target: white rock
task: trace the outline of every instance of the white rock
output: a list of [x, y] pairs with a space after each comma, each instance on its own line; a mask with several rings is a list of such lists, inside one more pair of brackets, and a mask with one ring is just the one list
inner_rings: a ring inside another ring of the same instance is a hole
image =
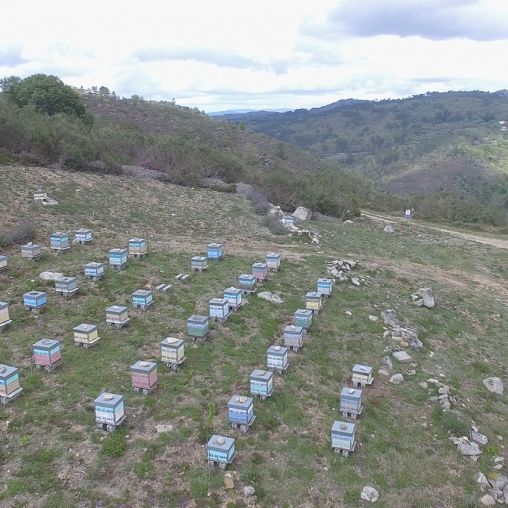
[[247, 497], [256, 495], [255, 494], [255, 488], [252, 486], [248, 485], [244, 487], [244, 495]]
[[492, 377], [483, 380], [483, 383], [489, 392], [501, 395], [503, 394], [504, 388], [503, 383], [500, 378], [496, 377]]
[[409, 363], [412, 361], [412, 357], [407, 353], [404, 351], [393, 352], [392, 354], [395, 359], [402, 363]]
[[483, 492], [485, 489], [490, 487], [490, 484], [488, 480], [485, 475], [481, 472], [480, 472], [476, 475], [475, 480], [478, 484], [481, 491]]
[[63, 273], [47, 271], [43, 271], [39, 276], [41, 280], [48, 281], [55, 281], [63, 278], [64, 277]]
[[495, 500], [491, 495], [487, 494], [485, 494], [485, 495], [481, 497], [480, 502], [482, 505], [487, 506], [494, 506], [496, 505], [496, 501]]
[[384, 227], [383, 232], [390, 233], [394, 233], [395, 231], [395, 227], [393, 223], [386, 223]]
[[257, 296], [262, 299], [266, 300], [273, 303], [280, 304], [284, 303], [283, 299], [281, 298], [277, 295], [268, 291], [262, 291], [264, 292], [257, 293]]
[[350, 311], [345, 311], [345, 314], [350, 317], [352, 316], [352, 312]]
[[488, 443], [488, 437], [478, 432], [472, 431], [471, 434], [471, 440], [481, 445], [484, 445]]
[[389, 376], [390, 374], [391, 373], [387, 370], [382, 368], [378, 370], [378, 374], [384, 376]]
[[371, 321], [376, 322], [378, 321], [378, 317], [374, 315], [369, 315], [368, 319]]
[[349, 225], [353, 225], [354, 223], [353, 221], [348, 219], [348, 220], [343, 221], [343, 224]]
[[398, 385], [403, 383], [404, 382], [404, 378], [402, 374], [398, 373], [396, 374], [394, 374], [390, 379], [390, 383]]
[[419, 385], [420, 386], [424, 389], [428, 389], [428, 383], [426, 382], [420, 382]]
[[169, 424], [158, 424], [155, 426], [157, 434], [158, 433], [164, 433], [173, 431], [174, 428], [173, 425]]
[[362, 490], [361, 495], [361, 499], [364, 500], [374, 503], [375, 502], [379, 499], [379, 494], [377, 490], [370, 486], [365, 486]]
[[477, 456], [481, 454], [481, 451], [477, 443], [465, 441], [460, 441], [457, 448], [458, 452], [464, 456]]
[[428, 308], [433, 308], [435, 305], [435, 300], [433, 294], [433, 292], [431, 288], [421, 288], [417, 290], [417, 295], [421, 297], [423, 299], [416, 302], [417, 306], [422, 306], [422, 305]]
[[360, 282], [358, 278], [354, 277], [351, 278], [351, 283], [355, 286], [360, 286]]
[[306, 221], [306, 220], [310, 220], [312, 216], [312, 211], [304, 207], [299, 206], [301, 207], [297, 207], [295, 211], [293, 212], [292, 216], [299, 220]]

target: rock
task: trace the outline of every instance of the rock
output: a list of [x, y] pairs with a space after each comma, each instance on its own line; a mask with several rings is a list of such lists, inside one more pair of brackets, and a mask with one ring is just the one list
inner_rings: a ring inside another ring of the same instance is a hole
[[350, 311], [345, 311], [345, 314], [350, 317], [352, 316], [352, 312]]
[[392, 376], [389, 381], [390, 381], [390, 383], [397, 385], [401, 384], [404, 382], [404, 378], [402, 374], [398, 373]]
[[460, 441], [457, 447], [458, 452], [462, 455], [465, 456], [473, 457], [478, 456], [482, 453], [477, 443], [466, 441]]
[[365, 486], [362, 490], [361, 495], [361, 499], [367, 501], [374, 503], [375, 502], [379, 499], [379, 494], [377, 490], [370, 486]]
[[311, 244], [315, 245], [319, 245], [320, 243], [320, 241], [317, 237], [313, 237], [311, 241]]
[[450, 390], [449, 386], [441, 386], [438, 390], [438, 392], [440, 395], [443, 394], [449, 394]]
[[391, 360], [389, 356], [384, 356], [382, 360], [382, 364], [388, 368], [388, 369], [392, 369], [393, 365]]
[[407, 353], [404, 351], [393, 352], [392, 354], [395, 359], [402, 363], [409, 363], [412, 361], [412, 357]]
[[64, 277], [63, 273], [47, 271], [43, 271], [39, 276], [41, 280], [48, 281], [55, 281], [60, 279]]
[[343, 221], [343, 224], [349, 225], [353, 225], [354, 223], [353, 221], [348, 219], [348, 220]]
[[234, 489], [235, 487], [233, 476], [230, 472], [226, 472], [224, 478], [224, 487], [229, 490]]
[[424, 389], [428, 389], [428, 385], [427, 382], [420, 382], [419, 385], [421, 387]]
[[252, 486], [249, 485], [244, 487], [244, 495], [247, 497], [256, 495], [255, 494], [255, 488]]
[[360, 282], [358, 278], [354, 277], [351, 278], [351, 283], [355, 286], [360, 286]]
[[158, 433], [164, 433], [173, 431], [174, 429], [173, 425], [169, 424], [158, 424], [155, 426], [157, 434]]
[[421, 305], [419, 305], [420, 300], [415, 303], [420, 306], [421, 306], [422, 305], [428, 308], [433, 308], [435, 305], [435, 300], [433, 294], [433, 292], [431, 288], [420, 288], [417, 292], [418, 296], [422, 297], [422, 301]]
[[503, 490], [508, 484], [508, 479], [505, 475], [498, 474], [495, 479], [492, 483], [493, 488], [499, 490]]
[[[499, 457], [495, 457], [494, 461], [496, 464], [500, 463], [504, 463], [504, 457], [500, 456]], [[498, 436], [497, 436], [498, 438], [500, 437]]]
[[488, 443], [488, 437], [476, 431], [472, 431], [470, 435], [472, 441], [481, 445], [484, 445]]
[[306, 220], [310, 220], [312, 217], [312, 211], [304, 207], [299, 206], [301, 207], [297, 207], [295, 211], [293, 212], [292, 216], [299, 220], [306, 221]]
[[503, 394], [504, 388], [503, 383], [500, 378], [496, 377], [492, 377], [483, 380], [483, 383], [489, 392], [501, 395]]
[[378, 321], [378, 317], [374, 315], [369, 315], [368, 318], [370, 321], [376, 322]]
[[395, 225], [392, 223], [386, 223], [384, 227], [383, 232], [390, 233], [394, 233], [395, 231]]
[[444, 398], [439, 401], [440, 406], [445, 410], [447, 410], [451, 408], [451, 404], [448, 398]]
[[385, 376], [389, 376], [390, 374], [390, 372], [388, 370], [384, 369], [379, 369], [378, 372], [379, 375]]
[[394, 310], [388, 310], [382, 311], [381, 316], [385, 324], [392, 327], [400, 326], [400, 323], [396, 315]]
[[262, 291], [264, 292], [257, 293], [257, 296], [262, 299], [266, 300], [272, 303], [280, 304], [284, 303], [283, 299], [281, 298], [277, 295], [268, 291]]
[[484, 506], [494, 506], [496, 505], [496, 501], [495, 500], [491, 495], [487, 494], [486, 494], [480, 498], [480, 503]]
[[490, 484], [488, 480], [485, 475], [481, 472], [480, 472], [476, 475], [475, 480], [477, 484], [478, 484], [481, 491], [483, 492], [485, 489], [490, 488]]

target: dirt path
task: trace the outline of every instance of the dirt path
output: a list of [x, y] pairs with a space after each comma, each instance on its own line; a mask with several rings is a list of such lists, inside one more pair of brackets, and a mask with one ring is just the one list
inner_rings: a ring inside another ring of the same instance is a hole
[[[503, 249], [508, 249], [508, 239], [496, 238], [457, 231], [418, 222], [413, 222], [416, 226], [437, 231], [448, 234], [455, 237], [470, 241]], [[383, 214], [375, 213], [368, 211], [362, 210], [362, 215], [375, 220], [407, 224], [406, 220], [401, 218]]]

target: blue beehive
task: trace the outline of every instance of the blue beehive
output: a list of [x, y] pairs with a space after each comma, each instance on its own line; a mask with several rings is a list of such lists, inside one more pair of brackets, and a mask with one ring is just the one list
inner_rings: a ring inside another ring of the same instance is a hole
[[203, 256], [193, 256], [191, 259], [191, 269], [200, 272], [208, 268], [207, 260], [207, 257]]
[[153, 299], [152, 292], [148, 290], [136, 290], [132, 295], [132, 303], [134, 308], [140, 308], [144, 310], [148, 309], [153, 303]]
[[332, 292], [333, 286], [333, 279], [321, 278], [320, 277], [317, 281], [317, 292], [325, 296], [330, 296]]
[[303, 345], [303, 328], [298, 326], [289, 325], [284, 327], [284, 345], [289, 348], [293, 349], [293, 351], [298, 351]]
[[0, 272], [6, 270], [7, 268], [8, 259], [7, 256], [0, 255]]
[[223, 255], [223, 249], [222, 244], [216, 243], [212, 243], [207, 245], [207, 255], [208, 259], [217, 260], [218, 260], [222, 259]]
[[355, 420], [362, 413], [363, 409], [363, 403], [362, 390], [348, 387], [343, 387], [340, 396], [340, 411], [344, 418], [352, 419]]
[[235, 395], [228, 401], [228, 418], [234, 429], [235, 428], [239, 428], [245, 432], [254, 423], [255, 417], [253, 410], [253, 399], [249, 397]]
[[228, 302], [230, 308], [236, 310], [242, 306], [243, 294], [242, 290], [238, 288], [231, 287], [224, 290], [224, 297]]
[[337, 453], [341, 453], [346, 456], [355, 449], [356, 443], [355, 436], [356, 428], [356, 424], [347, 422], [338, 421], [334, 421], [331, 432], [332, 447]]
[[264, 399], [271, 396], [273, 392], [273, 373], [269, 371], [258, 369], [254, 369], [250, 376], [250, 391], [251, 395], [259, 396]]
[[55, 292], [59, 293], [64, 296], [70, 296], [78, 291], [77, 283], [77, 279], [74, 277], [63, 277], [55, 280]]
[[50, 246], [52, 250], [60, 251], [64, 251], [70, 248], [69, 234], [62, 232], [55, 232], [50, 237]]
[[94, 401], [94, 405], [97, 425], [104, 430], [112, 431], [116, 429], [125, 419], [124, 397], [121, 395], [103, 392]]
[[84, 244], [88, 243], [92, 241], [92, 232], [88, 229], [79, 229], [75, 231], [75, 241], [79, 244]]
[[282, 346], [272, 345], [267, 351], [267, 369], [274, 369], [281, 373], [285, 372], [288, 367], [288, 349]]
[[238, 284], [240, 288], [244, 292], [249, 292], [249, 293], [254, 291], [256, 283], [256, 278], [251, 274], [241, 274], [238, 278]]
[[40, 259], [42, 253], [42, 249], [41, 245], [31, 243], [30, 241], [28, 244], [22, 246], [21, 249], [21, 254], [22, 258], [31, 259], [37, 260]]
[[90, 279], [97, 280], [101, 278], [104, 274], [104, 267], [103, 263], [95, 262], [90, 262], [85, 265], [84, 270], [85, 277], [89, 278]]
[[208, 323], [209, 319], [207, 316], [199, 315], [191, 315], [187, 320], [187, 334], [191, 337], [202, 338], [206, 336], [208, 332]]
[[109, 251], [109, 263], [111, 268], [114, 269], [120, 270], [125, 268], [127, 264], [128, 258], [128, 253], [127, 249], [122, 249], [116, 248]]
[[31, 291], [24, 294], [23, 297], [24, 305], [27, 310], [37, 310], [42, 308], [46, 305], [47, 301], [47, 296], [45, 292], [35, 291]]
[[235, 439], [217, 435], [213, 435], [207, 444], [207, 456], [208, 464], [218, 464], [221, 468], [225, 468], [230, 463], [234, 460], [235, 454]]
[[266, 256], [265, 261], [267, 266], [270, 271], [278, 271], [280, 267], [281, 259], [281, 253], [270, 252], [266, 254]]
[[229, 308], [229, 304], [228, 300], [221, 298], [214, 298], [209, 301], [209, 315], [211, 319], [222, 321], [226, 320], [229, 316], [230, 311]]
[[292, 226], [294, 226], [295, 221], [294, 217], [293, 217], [289, 215], [285, 215], [282, 219], [282, 224], [287, 227]]
[[293, 321], [295, 326], [301, 326], [304, 330], [309, 329], [312, 323], [313, 312], [311, 310], [303, 309], [296, 309], [298, 310], [294, 313], [294, 317]]

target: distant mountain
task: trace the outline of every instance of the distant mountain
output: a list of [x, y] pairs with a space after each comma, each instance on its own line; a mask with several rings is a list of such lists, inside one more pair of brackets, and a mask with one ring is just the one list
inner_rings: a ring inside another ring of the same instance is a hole
[[225, 116], [238, 115], [250, 113], [264, 113], [268, 112], [281, 113], [292, 111], [291, 109], [278, 108], [280, 109], [257, 110], [253, 109], [236, 109], [226, 110], [206, 113], [212, 117], [220, 117]]

